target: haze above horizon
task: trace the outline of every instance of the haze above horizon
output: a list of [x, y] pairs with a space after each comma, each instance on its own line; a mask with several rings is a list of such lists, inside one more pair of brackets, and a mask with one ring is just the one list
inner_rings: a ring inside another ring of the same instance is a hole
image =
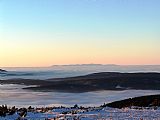
[[53, 64], [63, 65], [64, 64], [86, 64], [90, 63], [101, 64], [139, 65], [152, 65], [160, 64], [160, 24], [160, 0], [85, 0], [22, 0], [0, 0], [0, 66], [5, 67], [27, 67], [49, 66]]

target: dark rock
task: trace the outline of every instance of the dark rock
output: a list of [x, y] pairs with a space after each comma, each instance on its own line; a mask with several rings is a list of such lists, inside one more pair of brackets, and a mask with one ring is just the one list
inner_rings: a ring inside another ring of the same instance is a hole
[[0, 72], [8, 72], [6, 70], [0, 69]]
[[20, 117], [25, 117], [27, 114], [27, 109], [26, 108], [22, 108], [18, 110], [18, 115], [19, 113]]

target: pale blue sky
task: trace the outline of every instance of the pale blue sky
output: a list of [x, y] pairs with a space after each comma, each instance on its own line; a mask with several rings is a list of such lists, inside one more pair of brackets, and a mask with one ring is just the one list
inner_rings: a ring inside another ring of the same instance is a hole
[[[3, 62], [0, 65], [1, 66], [45, 66], [51, 64], [60, 64], [83, 63], [100, 63], [131, 64], [160, 64], [160, 59], [157, 55], [160, 51], [159, 45], [160, 43], [160, 0], [0, 0], [0, 28], [1, 26], [0, 35], [0, 57]], [[10, 65], [11, 61], [9, 60], [14, 57], [15, 62]], [[44, 59], [36, 64], [37, 59]], [[45, 51], [45, 54], [39, 53]], [[143, 57], [144, 61], [141, 61]], [[19, 61], [24, 61], [19, 63]], [[6, 59], [9, 59], [7, 62]]]

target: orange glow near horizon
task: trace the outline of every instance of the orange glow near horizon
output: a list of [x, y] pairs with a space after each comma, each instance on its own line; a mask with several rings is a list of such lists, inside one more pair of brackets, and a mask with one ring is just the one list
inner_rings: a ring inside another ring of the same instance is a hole
[[0, 67], [36, 67], [69, 64], [87, 64], [91, 63], [96, 64], [108, 64], [131, 65], [143, 65], [160, 64], [160, 14], [159, 1], [149, 1], [143, 2], [139, 0], [120, 2], [109, 0], [76, 0], [74, 1], [70, 0], [66, 2], [65, 0], [48, 0], [41, 2], [38, 0], [29, 0], [25, 1], [17, 0], [2, 0], [0, 4]]
[[[127, 55], [129, 56], [124, 55], [120, 55], [120, 54], [116, 56], [108, 55], [101, 55], [103, 56], [97, 55], [97, 56], [93, 54], [90, 53], [87, 57], [87, 55], [75, 55], [64, 53], [65, 55], [58, 55], [54, 54], [52, 55], [44, 52], [44, 54], [42, 53], [38, 55], [33, 54], [33, 52], [30, 56], [28, 52], [28, 55], [18, 54], [7, 55], [2, 57], [1, 55], [0, 59], [1, 59], [0, 63], [0, 67], [44, 67], [53, 65], [57, 65], [74, 64], [91, 64], [89, 63], [98, 64], [109, 64], [128, 65], [144, 65], [159, 64], [160, 58], [156, 57], [152, 58], [149, 56], [135, 56]], [[60, 52], [58, 53], [60, 54]]]
[[107, 46], [107, 42], [103, 41], [103, 43], [99, 43], [99, 41], [94, 40], [94, 42], [90, 41], [84, 46], [84, 42], [76, 42], [72, 43], [67, 41], [63, 43], [59, 42], [55, 42], [56, 44], [52, 42], [48, 43], [44, 42], [38, 42], [20, 43], [14, 44], [14, 42], [4, 42], [4, 45], [0, 44], [0, 67], [44, 67], [53, 65], [74, 64], [87, 64], [91, 63], [98, 64], [109, 64], [130, 65], [135, 65], [156, 64], [160, 64], [160, 57], [158, 56], [158, 52], [157, 48], [154, 48], [157, 46], [151, 45], [147, 41], [145, 46], [141, 46], [142, 43], [138, 45], [135, 43], [129, 44], [131, 43], [127, 43], [124, 45], [119, 42], [116, 42], [119, 44], [108, 43], [109, 45], [108, 44]]

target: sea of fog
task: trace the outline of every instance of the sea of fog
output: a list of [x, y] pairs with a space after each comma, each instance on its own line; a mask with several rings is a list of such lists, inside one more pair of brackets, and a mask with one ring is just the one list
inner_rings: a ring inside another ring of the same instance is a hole
[[0, 85], [0, 104], [6, 104], [10, 106], [24, 107], [33, 106], [37, 107], [53, 106], [62, 106], [60, 105], [67, 106], [72, 106], [76, 104], [84, 106], [98, 106], [103, 104], [104, 103], [108, 103], [113, 101], [120, 100], [127, 98], [145, 95], [159, 94], [160, 92], [160, 90], [134, 90], [114, 91], [98, 91], [82, 93], [72, 93], [52, 92], [37, 92], [21, 89], [27, 86], [20, 85], [16, 85], [10, 84], [8, 85]]
[[88, 71], [87, 73], [74, 71], [70, 71], [58, 70], [36, 70], [38, 71], [32, 70], [34, 71], [30, 70], [17, 70], [15, 71], [9, 71], [6, 73], [0, 74], [0, 79], [3, 80], [18, 78], [29, 79], [38, 79], [43, 80], [51, 78], [59, 78], [70, 77], [75, 76], [88, 74]]
[[[85, 106], [97, 106], [106, 103], [114, 101], [132, 97], [139, 96], [155, 94], [160, 94], [160, 90], [135, 90], [113, 91], [101, 91], [81, 93], [73, 93], [51, 92], [36, 92], [29, 90], [27, 90], [21, 89], [27, 86], [19, 85], [7, 84], [9, 85], [0, 85], [0, 104], [4, 104], [11, 105], [11, 106], [16, 105], [17, 107], [33, 105], [31, 106], [47, 106], [51, 105], [58, 106], [63, 105], [68, 106], [72, 106], [75, 104], [77, 104]], [[108, 65], [70, 65], [66, 66], [57, 66], [42, 68], [0, 68], [8, 71], [6, 72], [0, 72], [0, 80], [3, 80], [17, 78], [36, 79], [40, 79], [59, 78], [77, 76], [84, 75], [97, 72], [160, 72], [160, 66], [128, 66]]]
[[15, 78], [19, 78], [36, 79], [43, 79], [56, 78], [71, 77], [76, 76], [85, 75], [98, 72], [160, 72], [160, 65], [114, 65], [110, 64], [105, 65], [97, 64], [84, 64], [80, 65], [55, 65], [50, 67], [34, 68], [22, 68], [24, 67], [18, 68], [14, 67], [10, 68], [1, 68], [6, 70], [9, 72], [3, 73], [0, 72], [0, 79], [3, 80]]

